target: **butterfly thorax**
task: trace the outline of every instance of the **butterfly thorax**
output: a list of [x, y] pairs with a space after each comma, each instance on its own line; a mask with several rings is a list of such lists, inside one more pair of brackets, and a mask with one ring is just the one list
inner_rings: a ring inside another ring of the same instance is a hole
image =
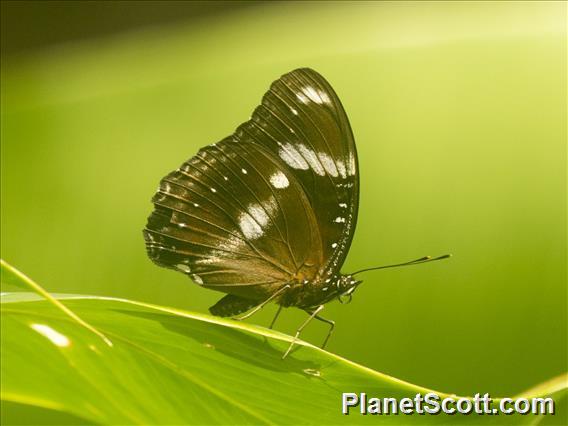
[[290, 289], [283, 294], [277, 303], [285, 307], [295, 306], [301, 309], [310, 309], [327, 303], [337, 298], [343, 303], [350, 300], [352, 294], [356, 288], [361, 282], [356, 280], [350, 275], [336, 275], [329, 278], [311, 281], [305, 280], [290, 283]]

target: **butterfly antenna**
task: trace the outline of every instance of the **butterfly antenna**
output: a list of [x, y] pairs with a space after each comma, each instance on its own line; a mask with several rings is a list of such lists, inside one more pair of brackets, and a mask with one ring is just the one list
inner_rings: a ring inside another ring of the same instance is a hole
[[410, 261], [402, 263], [382, 266], [367, 268], [357, 271], [349, 275], [353, 276], [360, 273], [369, 271], [374, 270], [390, 268], [397, 267], [410, 266], [418, 264], [436, 261], [449, 258], [452, 255], [447, 254], [433, 258], [430, 256], [426, 256]]

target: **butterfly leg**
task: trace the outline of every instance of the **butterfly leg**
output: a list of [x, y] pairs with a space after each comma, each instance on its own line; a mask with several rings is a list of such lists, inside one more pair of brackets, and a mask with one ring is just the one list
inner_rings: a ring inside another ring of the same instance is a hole
[[[330, 327], [327, 335], [320, 349], [324, 349], [335, 328], [335, 322], [332, 320], [327, 319], [320, 316], [316, 314], [314, 317], [316, 319], [329, 325]], [[313, 313], [309, 311], [305, 311], [309, 314]]]
[[282, 309], [282, 305], [279, 305], [278, 309], [269, 327], [269, 329], [272, 329], [276, 321], [279, 316]]
[[282, 287], [273, 294], [267, 299], [258, 305], [256, 307], [246, 314], [239, 317], [235, 317], [232, 319], [239, 320], [243, 320], [248, 318], [256, 313], [261, 309], [267, 304], [279, 296], [286, 291], [291, 287], [290, 284], [286, 284], [286, 285]]
[[301, 332], [318, 314], [320, 312], [324, 309], [324, 305], [320, 305], [314, 310], [306, 320], [298, 329], [291, 343], [287, 350], [282, 357], [282, 359], [286, 358], [286, 357], [289, 353], [294, 345], [299, 336]]

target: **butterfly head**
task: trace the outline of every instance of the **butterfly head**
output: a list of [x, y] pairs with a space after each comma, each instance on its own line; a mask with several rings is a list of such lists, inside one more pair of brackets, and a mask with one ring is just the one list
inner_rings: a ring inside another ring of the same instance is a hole
[[357, 287], [362, 283], [362, 280], [357, 280], [351, 275], [341, 275], [336, 282], [337, 290], [337, 297], [341, 304], [349, 303], [352, 299], [352, 296]]

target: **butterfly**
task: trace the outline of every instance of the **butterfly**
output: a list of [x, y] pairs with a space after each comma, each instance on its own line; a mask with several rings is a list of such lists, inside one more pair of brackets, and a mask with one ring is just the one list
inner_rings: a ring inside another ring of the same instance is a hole
[[[353, 135], [346, 112], [331, 85], [317, 72], [307, 67], [291, 71], [273, 82], [249, 120], [239, 126], [233, 134], [216, 143], [200, 149], [198, 153], [162, 179], [152, 200], [154, 207], [143, 232], [149, 257], [155, 264], [184, 273], [200, 286], [227, 294], [209, 309], [212, 314], [225, 317], [248, 313], [235, 319], [246, 319], [271, 301], [280, 305], [271, 327], [283, 307], [296, 307], [305, 311], [309, 316], [299, 329], [283, 358], [287, 356], [303, 328], [314, 318], [330, 325], [323, 348], [332, 334], [335, 323], [321, 316], [325, 304], [338, 298], [343, 303], [350, 301], [353, 293], [362, 281], [355, 279], [356, 274], [373, 268], [346, 275], [340, 272], [352, 242], [357, 222], [360, 183], [357, 152]], [[413, 261], [387, 267], [420, 263], [434, 259], [426, 257]]]

